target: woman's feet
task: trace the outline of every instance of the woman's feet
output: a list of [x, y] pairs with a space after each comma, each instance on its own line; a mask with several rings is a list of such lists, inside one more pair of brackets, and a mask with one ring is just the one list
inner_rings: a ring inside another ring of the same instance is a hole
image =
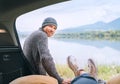
[[80, 75], [78, 73], [78, 66], [76, 62], [77, 60], [72, 56], [68, 56], [67, 59], [67, 63], [69, 67], [74, 73], [75, 77], [76, 76]]
[[94, 61], [90, 58], [89, 60], [88, 58], [88, 69], [90, 70], [88, 70], [91, 76], [95, 78], [98, 82], [98, 84], [106, 84], [106, 82], [104, 80], [100, 79], [99, 80], [97, 76], [98, 74], [98, 70], [96, 65]]
[[88, 60], [88, 71], [92, 77], [94, 77], [96, 80], [97, 78], [98, 71], [95, 63], [90, 57]]
[[82, 74], [86, 73], [88, 73], [84, 71], [84, 67], [83, 66], [79, 66], [77, 59], [73, 56], [68, 56], [67, 58], [67, 62], [69, 67], [74, 73], [75, 76], [78, 76]]
[[88, 72], [92, 77], [97, 78], [97, 68], [93, 60], [92, 59], [88, 59], [88, 71], [86, 72], [84, 70], [84, 68], [79, 66], [77, 60], [74, 56], [68, 56], [67, 58], [67, 62], [70, 69], [74, 72], [75, 76], [79, 76], [80, 74], [85, 73], [87, 73]]
[[94, 78], [98, 81], [98, 84], [105, 84], [107, 83], [103, 80], [97, 78], [98, 72], [97, 67], [94, 61], [90, 58], [88, 60], [88, 71], [85, 72], [83, 68], [83, 67], [78, 66], [81, 64], [78, 65], [77, 59], [73, 56], [68, 56], [67, 58], [67, 62], [70, 69], [74, 72], [75, 76], [78, 76], [84, 73], [88, 73]]

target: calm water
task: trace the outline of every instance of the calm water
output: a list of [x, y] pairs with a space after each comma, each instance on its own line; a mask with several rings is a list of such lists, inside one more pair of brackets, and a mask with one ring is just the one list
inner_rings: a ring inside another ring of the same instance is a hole
[[[62, 64], [66, 64], [66, 60], [67, 56], [71, 55], [76, 57], [81, 65], [85, 65], [87, 63], [87, 59], [90, 58], [91, 58], [98, 64], [113, 64], [120, 65], [120, 42], [116, 42], [102, 41], [92, 41], [76, 40], [61, 40], [49, 39], [49, 48], [51, 53], [53, 57], [55, 62], [58, 63]], [[23, 38], [21, 41], [22, 45], [24, 41], [24, 40]]]

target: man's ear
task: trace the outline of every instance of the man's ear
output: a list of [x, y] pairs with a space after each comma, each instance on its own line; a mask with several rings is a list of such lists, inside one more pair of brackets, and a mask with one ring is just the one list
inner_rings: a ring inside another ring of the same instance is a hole
[[45, 26], [41, 29], [44, 31], [46, 31], [46, 27]]

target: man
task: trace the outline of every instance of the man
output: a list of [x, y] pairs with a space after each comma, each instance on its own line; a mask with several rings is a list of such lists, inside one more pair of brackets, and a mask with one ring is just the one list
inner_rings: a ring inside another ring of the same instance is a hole
[[55, 32], [57, 28], [57, 23], [55, 19], [51, 17], [49, 17], [45, 19], [42, 24], [42, 27], [38, 30], [34, 32], [25, 40], [23, 48], [24, 55], [25, 55], [32, 67], [35, 72], [35, 74], [45, 75], [47, 74], [57, 79], [59, 84], [65, 83], [66, 81], [64, 80], [59, 76], [57, 71], [56, 70], [54, 62], [52, 57], [48, 48], [48, 37], [54, 36], [53, 35]]

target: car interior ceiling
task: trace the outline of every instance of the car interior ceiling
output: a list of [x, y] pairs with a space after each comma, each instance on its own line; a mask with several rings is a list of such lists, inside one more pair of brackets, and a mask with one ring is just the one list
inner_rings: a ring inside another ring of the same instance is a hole
[[18, 17], [20, 15], [33, 10], [43, 7], [53, 4], [60, 2], [67, 1], [65, 0], [0, 0], [0, 16], [2, 16], [1, 19], [3, 17], [5, 20], [7, 16], [8, 20], [9, 18]]

